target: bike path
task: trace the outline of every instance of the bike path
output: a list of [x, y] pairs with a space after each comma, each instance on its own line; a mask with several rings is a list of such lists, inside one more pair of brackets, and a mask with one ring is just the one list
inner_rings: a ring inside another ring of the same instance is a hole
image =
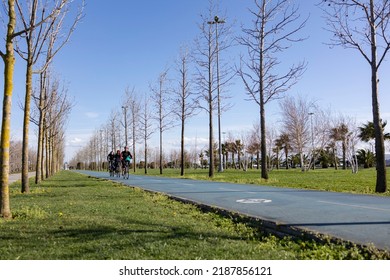
[[266, 186], [238, 184], [185, 179], [177, 179], [153, 176], [147, 176], [131, 175], [129, 180], [111, 177], [106, 172], [77, 171], [90, 176], [116, 181], [126, 185], [139, 187], [146, 190], [164, 193], [171, 196], [239, 213], [273, 223], [279, 226], [293, 227], [305, 231], [324, 234], [340, 239], [363, 245], [373, 245], [378, 248], [390, 251], [390, 197], [385, 197], [370, 195], [364, 195], [274, 187]]
[[[21, 180], [21, 173], [14, 173], [9, 175], [9, 184], [13, 183], [17, 181]], [[35, 176], [35, 172], [29, 172], [28, 175], [29, 179], [30, 178]]]

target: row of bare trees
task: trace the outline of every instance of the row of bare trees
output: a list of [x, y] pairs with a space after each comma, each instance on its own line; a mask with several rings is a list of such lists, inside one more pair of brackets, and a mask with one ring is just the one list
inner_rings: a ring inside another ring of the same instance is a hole
[[[51, 65], [55, 56], [68, 41], [82, 15], [82, 7], [78, 12], [75, 19], [69, 23], [66, 19], [72, 8], [74, 0], [58, 0], [54, 1], [38, 0], [21, 1], [17, 0], [4, 1], [4, 19], [8, 19], [6, 34], [4, 35], [5, 51], [0, 50], [0, 54], [4, 62], [4, 92], [1, 137], [1, 204], [0, 215], [4, 218], [12, 218], [9, 200], [10, 147], [12, 98], [15, 58], [15, 51], [26, 63], [26, 89], [24, 103], [21, 107], [24, 114], [22, 147], [20, 156], [22, 160], [22, 192], [26, 193], [30, 191], [28, 176], [30, 162], [29, 155], [29, 141], [30, 121], [38, 125], [38, 139], [36, 165], [36, 183], [40, 182], [44, 176], [48, 176], [57, 170], [64, 157], [64, 139], [66, 118], [70, 111], [71, 105], [64, 88], [61, 88], [59, 83], [52, 73]], [[34, 91], [34, 80], [37, 85]], [[37, 74], [38, 78], [34, 79], [34, 74]], [[32, 111], [32, 104], [36, 105]]]
[[376, 181], [376, 192], [386, 192], [387, 188], [385, 156], [384, 135], [380, 113], [379, 100], [379, 91], [378, 87], [379, 79], [379, 70], [384, 61], [386, 56], [390, 49], [390, 35], [389, 31], [390, 15], [390, 1], [386, 0], [381, 1], [369, 0], [352, 0], [348, 1], [340, 0], [323, 0], [322, 3], [327, 19], [328, 29], [334, 36], [330, 44], [334, 46], [340, 46], [357, 51], [369, 65], [371, 74], [371, 93], [373, 122], [375, 138], [376, 168], [377, 172]]
[[[219, 113], [224, 109], [221, 105], [222, 94], [221, 89], [231, 78], [230, 71], [222, 63], [221, 67], [217, 57], [219, 52], [227, 49], [230, 44], [228, 39], [229, 27], [224, 25], [218, 28], [218, 24], [222, 24], [222, 21], [216, 21], [214, 16], [218, 10], [218, 6], [210, 0], [209, 15], [201, 17], [201, 21], [199, 25], [200, 35], [195, 41], [195, 48], [191, 50], [187, 47], [182, 47], [179, 55], [171, 72], [175, 72], [175, 78], [170, 78], [167, 70], [162, 71], [156, 82], [150, 85], [150, 93], [141, 96], [133, 91], [127, 90], [122, 105], [124, 116], [120, 117], [121, 112], [114, 110], [105, 129], [112, 138], [111, 144], [105, 143], [115, 151], [123, 142], [127, 145], [128, 135], [127, 130], [131, 129], [132, 144], [134, 161], [136, 157], [136, 142], [142, 142], [144, 153], [143, 158], [146, 164], [148, 160], [148, 142], [154, 132], [159, 133], [159, 144], [160, 152], [159, 163], [160, 173], [163, 173], [163, 146], [163, 133], [177, 124], [181, 126], [181, 174], [184, 175], [185, 139], [185, 129], [188, 119], [202, 109], [209, 113], [209, 142], [210, 148], [214, 142], [213, 112], [218, 108]], [[196, 70], [191, 74], [189, 70], [190, 64], [194, 64]], [[209, 174], [213, 177], [214, 169], [213, 164], [211, 164]], [[121, 135], [124, 130], [124, 142], [119, 141]], [[209, 21], [212, 17], [215, 21]]]
[[[20, 155], [20, 151], [22, 151], [22, 148], [23, 142], [20, 140], [11, 139], [10, 146], [10, 172], [13, 173], [20, 173], [22, 169], [22, 164]], [[37, 152], [35, 149], [29, 149], [29, 170], [31, 171], [35, 170], [36, 166]]]
[[[302, 96], [284, 98], [280, 102], [280, 127], [273, 125], [271, 129], [267, 129], [266, 141], [268, 147], [265, 162], [266, 160], [268, 170], [275, 168], [279, 169], [282, 163], [284, 168], [299, 167], [305, 172], [319, 165], [323, 168], [332, 166], [336, 169], [340, 167], [344, 169], [350, 167], [355, 174], [360, 166], [368, 167], [373, 165], [374, 156], [369, 160], [368, 155], [375, 154], [369, 149], [357, 149], [362, 147], [361, 141], [373, 144], [373, 125], [369, 122], [359, 128], [353, 119], [319, 107], [314, 101]], [[210, 162], [214, 162], [216, 168], [219, 164], [217, 142], [215, 142], [211, 154], [206, 146], [194, 147], [190, 148], [188, 144], [184, 151], [185, 159], [181, 159], [181, 150], [172, 150], [165, 152], [161, 155], [160, 148], [147, 150], [142, 147], [133, 150], [134, 154], [144, 154], [133, 164], [133, 168], [144, 168], [147, 174], [147, 168], [159, 168], [208, 167]], [[228, 132], [225, 140], [222, 144], [222, 163], [224, 168], [234, 168], [238, 169], [261, 168], [261, 149], [260, 124], [256, 123], [250, 131], [243, 131], [238, 135], [232, 132]], [[95, 169], [100, 167], [107, 168], [104, 164], [109, 147], [114, 143], [111, 136], [124, 130], [123, 122], [118, 122], [115, 130], [109, 130], [110, 124], [116, 120], [112, 119], [110, 123], [106, 126], [106, 130], [98, 130], [86, 148], [82, 149], [74, 160], [73, 165], [82, 162], [78, 167]], [[151, 106], [146, 102], [142, 104], [143, 108], [138, 107], [141, 116], [146, 107], [148, 113]], [[116, 143], [125, 143], [124, 139], [119, 135]], [[142, 134], [141, 127], [136, 126], [137, 132]], [[135, 141], [141, 143], [145, 140], [141, 137]], [[131, 101], [134, 97], [134, 91], [129, 95]], [[153, 123], [153, 115], [149, 115], [149, 120]], [[124, 116], [118, 116], [117, 120], [124, 119]], [[389, 133], [385, 134], [386, 139], [390, 139]], [[152, 158], [152, 162], [148, 164], [148, 158]], [[132, 121], [128, 128], [134, 126]], [[154, 120], [155, 128], [159, 127]], [[212, 156], [215, 161], [210, 161]]]
[[[142, 94], [133, 89], [126, 88], [122, 103], [116, 107], [119, 109], [113, 109], [107, 123], [97, 130], [91, 138], [87, 147], [94, 147], [92, 150], [84, 148], [78, 151], [74, 159], [71, 160], [71, 166], [77, 166], [81, 162], [88, 166], [92, 162], [98, 163], [99, 169], [103, 166], [109, 152], [120, 150], [125, 146], [132, 146], [133, 162], [137, 164], [138, 158], [142, 158], [142, 164], [147, 174], [148, 160], [150, 153], [148, 143], [153, 134], [159, 133], [159, 158], [157, 162], [161, 175], [165, 165], [163, 136], [164, 132], [176, 125], [181, 125], [181, 162], [184, 162], [185, 153], [184, 146], [185, 133], [184, 132], [187, 119], [195, 113], [196, 103], [193, 94], [190, 90], [188, 69], [189, 57], [187, 49], [184, 47], [176, 61], [174, 70], [177, 77], [174, 82], [168, 76], [168, 70], [163, 71], [158, 77], [155, 83], [150, 85], [150, 94]], [[137, 150], [137, 143], [141, 143], [142, 147]], [[137, 165], [133, 164], [134, 173]], [[184, 165], [182, 168], [182, 174], [184, 174]]]
[[[307, 23], [308, 18], [301, 18], [298, 7], [293, 0], [253, 0], [253, 4], [248, 13], [252, 20], [250, 26], [243, 26], [241, 34], [234, 39], [248, 52], [241, 56], [239, 66], [221, 67], [219, 60], [230, 45], [229, 26], [225, 24], [225, 20], [218, 17], [219, 8], [215, 1], [210, 0], [210, 8], [207, 15], [203, 16], [199, 25], [200, 34], [194, 45], [195, 91], [198, 97], [193, 103], [207, 112], [209, 121], [209, 151], [213, 151], [215, 143], [214, 136], [214, 117], [217, 111], [219, 122], [221, 111], [221, 93], [226, 89], [231, 77], [229, 70], [235, 68], [234, 72], [241, 78], [249, 98], [258, 105], [260, 122], [259, 129], [261, 178], [268, 179], [268, 169], [267, 154], [272, 146], [267, 140], [266, 105], [273, 100], [282, 98], [300, 80], [308, 65], [303, 61], [287, 66], [281, 59], [285, 53], [297, 43], [304, 43], [305, 37], [300, 35]], [[384, 133], [381, 121], [378, 94], [378, 70], [383, 63], [390, 47], [389, 25], [390, 15], [390, 1], [358, 0], [323, 0], [319, 6], [323, 8], [328, 28], [333, 36], [329, 44], [357, 50], [369, 64], [371, 72], [373, 122], [377, 173], [376, 192], [385, 192], [387, 188], [384, 140]], [[300, 156], [301, 166], [305, 166], [304, 161], [304, 150], [308, 142], [312, 148], [309, 155], [314, 163], [317, 156], [315, 146], [325, 147], [329, 137], [322, 134], [322, 138], [316, 139], [320, 135], [312, 129], [309, 134], [300, 126], [305, 122], [320, 130], [327, 125], [325, 116], [311, 110], [295, 115], [296, 119], [286, 115], [285, 129], [293, 139], [292, 144]], [[163, 150], [162, 135], [166, 127], [164, 122], [170, 114], [163, 114], [157, 99], [157, 105], [160, 139], [160, 167]], [[144, 127], [145, 156], [147, 149], [147, 141], [150, 136], [149, 116], [146, 112], [141, 121]], [[344, 136], [337, 136], [346, 129], [341, 125], [333, 131], [335, 139], [343, 139]], [[214, 176], [214, 156], [209, 157], [209, 177]], [[151, 92], [163, 93], [162, 83], [158, 83]], [[295, 104], [296, 110], [306, 104]], [[350, 140], [349, 144], [355, 147], [355, 141]], [[288, 115], [294, 112], [283, 110]], [[285, 106], [292, 103], [287, 99]], [[312, 135], [308, 140], [304, 135]], [[219, 137], [218, 146], [223, 141]], [[159, 78], [166, 77], [166, 72]], [[136, 141], [134, 136], [133, 149]], [[347, 146], [345, 140], [343, 146]], [[145, 111], [147, 106], [145, 101]]]
[[[38, 127], [37, 158], [35, 182], [37, 184], [57, 172], [61, 167], [64, 161], [65, 155], [65, 132], [67, 119], [73, 105], [68, 96], [66, 87], [61, 86], [58, 80], [53, 78], [49, 71], [45, 71], [41, 77], [44, 81], [40, 81], [42, 87], [39, 92], [39, 97], [34, 97], [36, 100], [36, 109], [34, 112], [35, 119], [32, 115], [31, 121]], [[22, 192], [29, 192], [25, 185], [22, 182]]]
[[[269, 170], [273, 168], [279, 169], [282, 162], [284, 168], [299, 167], [305, 172], [319, 165], [323, 168], [333, 167], [337, 169], [341, 166], [344, 170], [349, 166], [355, 174], [360, 166], [373, 167], [375, 154], [370, 148], [363, 149], [362, 142], [368, 142], [371, 146], [375, 138], [372, 121], [359, 127], [354, 120], [346, 116], [334, 114], [329, 109], [325, 110], [321, 108], [314, 102], [301, 96], [286, 98], [280, 101], [280, 126], [277, 130], [275, 124], [267, 130], [266, 141], [268, 147], [265, 161]], [[246, 170], [248, 166], [261, 168], [261, 151], [260, 124], [256, 123], [251, 131], [243, 131], [240, 136], [229, 132], [227, 138], [223, 145], [223, 163], [226, 168], [234, 168]], [[202, 153], [203, 165], [208, 165], [211, 154], [216, 158], [217, 150], [215, 143], [212, 154], [207, 150]], [[385, 132], [385, 139], [390, 140], [390, 134]], [[386, 127], [386, 122], [382, 122], [382, 126]]]
[[[254, 0], [255, 8], [250, 10], [253, 20], [253, 27], [243, 29], [244, 36], [239, 39], [240, 43], [248, 48], [248, 58], [241, 61], [241, 66], [238, 71], [244, 83], [249, 96], [259, 105], [260, 117], [262, 172], [262, 178], [268, 179], [266, 156], [267, 147], [266, 140], [265, 105], [269, 101], [278, 97], [287, 91], [295, 84], [306, 68], [305, 62], [289, 67], [286, 72], [280, 67], [281, 63], [279, 59], [281, 53], [287, 51], [295, 42], [302, 42], [303, 38], [297, 35], [304, 28], [306, 21], [300, 19], [298, 8], [294, 5], [294, 1], [284, 0], [277, 1], [267, 0]], [[378, 73], [380, 67], [383, 63], [390, 48], [389, 24], [390, 20], [390, 1], [360, 0], [321, 0], [321, 6], [325, 14], [328, 30], [334, 35], [329, 45], [343, 47], [356, 50], [369, 64], [371, 71], [371, 88], [373, 123], [375, 138], [376, 167], [377, 172], [376, 181], [376, 192], [383, 192], [387, 190], [384, 135], [380, 114], [378, 84], [379, 80]]]

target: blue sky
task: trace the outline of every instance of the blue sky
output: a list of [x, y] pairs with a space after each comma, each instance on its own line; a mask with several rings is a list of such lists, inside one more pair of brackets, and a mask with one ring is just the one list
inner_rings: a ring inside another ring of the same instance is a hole
[[[93, 133], [106, 123], [112, 110], [121, 110], [120, 102], [127, 87], [134, 88], [141, 93], [149, 91], [149, 84], [154, 82], [162, 71], [173, 64], [182, 44], [192, 44], [194, 39], [200, 32], [197, 26], [201, 19], [199, 14], [208, 14], [208, 0], [114, 0], [88, 0], [85, 12], [85, 16], [73, 35], [71, 40], [55, 59], [54, 68], [61, 80], [68, 85], [68, 93], [76, 101], [67, 127], [67, 159], [69, 159], [79, 147], [85, 145]], [[370, 71], [369, 65], [356, 51], [344, 49], [340, 47], [331, 49], [323, 43], [329, 42], [329, 33], [323, 29], [325, 25], [321, 10], [314, 5], [319, 1], [309, 1], [299, 0], [302, 18], [311, 15], [302, 35], [310, 38], [294, 47], [286, 54], [289, 61], [298, 62], [304, 59], [308, 62], [308, 68], [300, 82], [287, 93], [294, 95], [300, 94], [317, 101], [320, 106], [332, 108], [333, 112], [343, 114], [356, 119], [358, 124], [371, 120]], [[222, 131], [238, 134], [251, 128], [258, 118], [258, 108], [256, 103], [245, 101], [245, 91], [241, 82], [237, 80], [229, 89], [234, 107], [222, 115]], [[253, 4], [253, 0], [220, 0], [220, 9], [225, 12], [228, 21], [236, 22], [234, 28], [238, 35], [241, 23], [246, 24], [252, 19], [246, 9]], [[18, 61], [15, 74], [15, 86], [12, 121], [12, 136], [17, 139], [21, 135], [22, 113], [17, 104], [24, 96], [24, 64]], [[382, 119], [390, 120], [390, 79], [386, 79], [390, 70], [390, 61], [386, 61], [380, 72], [380, 98]], [[202, 113], [189, 121], [187, 137], [193, 139], [198, 138], [199, 143], [208, 137], [208, 119], [206, 113]], [[278, 101], [267, 104], [267, 125], [277, 125], [280, 120]], [[166, 144], [173, 147], [179, 143], [179, 130], [171, 130], [164, 136]], [[238, 57], [239, 48], [234, 48], [225, 56]]]

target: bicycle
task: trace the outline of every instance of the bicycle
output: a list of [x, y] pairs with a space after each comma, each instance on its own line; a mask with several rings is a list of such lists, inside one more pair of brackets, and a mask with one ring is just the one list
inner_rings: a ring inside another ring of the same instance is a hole
[[115, 173], [115, 165], [114, 161], [109, 161], [109, 175], [110, 177], [114, 177]]
[[129, 169], [130, 161], [126, 161], [128, 160], [124, 161], [123, 172], [123, 178], [125, 179], [129, 179]]
[[115, 177], [119, 177], [117, 178], [121, 177], [121, 166], [120, 162], [115, 162], [115, 170], [114, 168], [115, 172], [114, 170], [115, 174]]

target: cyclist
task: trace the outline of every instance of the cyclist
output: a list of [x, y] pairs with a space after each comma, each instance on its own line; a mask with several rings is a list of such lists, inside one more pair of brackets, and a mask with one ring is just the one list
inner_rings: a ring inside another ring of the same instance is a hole
[[108, 154], [107, 159], [108, 163], [108, 167], [110, 174], [110, 175], [114, 172], [115, 168], [114, 164], [115, 156], [113, 151], [112, 151]]
[[132, 158], [132, 154], [131, 153], [128, 149], [128, 147], [124, 147], [124, 152], [123, 150], [121, 154], [122, 156], [123, 163], [125, 163], [125, 161], [126, 161], [130, 162]]
[[[130, 151], [129, 152], [127, 145], [125, 148], [124, 146], [124, 151], [122, 151], [121, 156], [122, 156], [122, 160], [123, 174], [124, 176], [125, 171], [129, 172], [128, 171], [129, 166], [132, 159], [132, 155]], [[127, 171], [126, 169], [127, 167]], [[126, 175], [128, 175], [127, 173]]]
[[118, 175], [116, 176], [120, 176], [120, 170], [122, 159], [122, 155], [120, 151], [121, 150], [117, 150], [116, 154], [114, 155], [114, 159], [115, 173]]

